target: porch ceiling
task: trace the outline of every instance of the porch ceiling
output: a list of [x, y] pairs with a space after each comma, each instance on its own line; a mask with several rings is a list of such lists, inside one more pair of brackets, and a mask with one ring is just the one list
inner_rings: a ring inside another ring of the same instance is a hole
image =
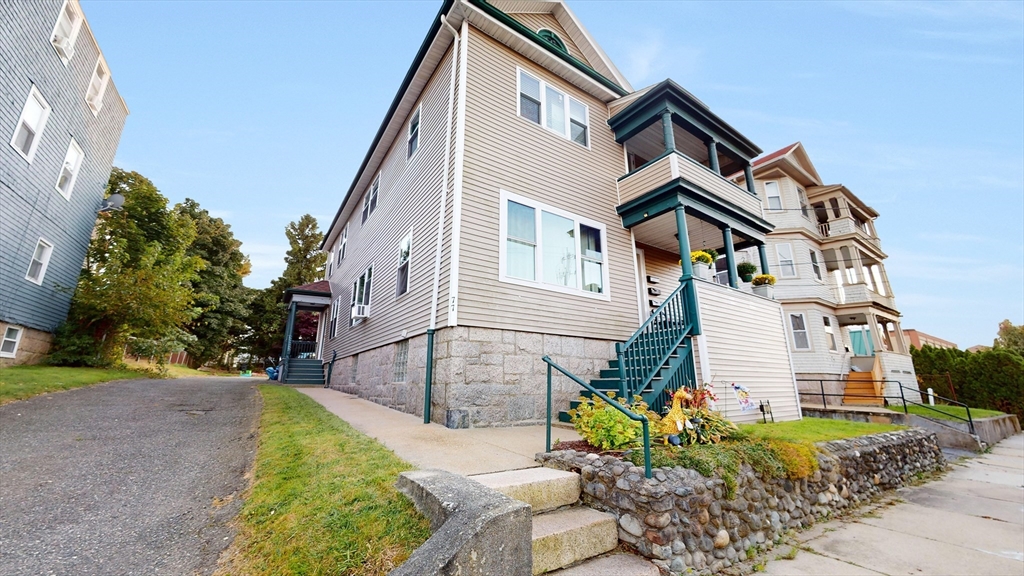
[[[679, 254], [679, 245], [676, 236], [677, 231], [674, 212], [668, 212], [633, 227], [633, 231], [637, 242], [653, 246], [675, 254]], [[692, 250], [699, 250], [705, 248], [712, 248], [720, 253], [724, 253], [724, 243], [722, 231], [715, 225], [688, 214], [686, 218], [689, 242]], [[734, 244], [740, 244], [753, 239], [734, 232]]]

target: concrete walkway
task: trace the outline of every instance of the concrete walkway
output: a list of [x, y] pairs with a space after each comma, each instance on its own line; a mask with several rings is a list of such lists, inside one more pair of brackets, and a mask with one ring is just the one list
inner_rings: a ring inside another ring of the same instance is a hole
[[[309, 396], [359, 431], [381, 442], [402, 459], [421, 469], [440, 469], [464, 475], [478, 474], [535, 467], [540, 466], [534, 459], [535, 454], [545, 450], [545, 426], [533, 426], [502, 428], [481, 428], [454, 430], [437, 424], [424, 424], [421, 417], [403, 413], [338, 391], [316, 387], [299, 387], [299, 391]], [[552, 444], [558, 440], [580, 440], [579, 436], [572, 430], [557, 427], [552, 429]]]
[[796, 537], [803, 547], [794, 560], [772, 560], [764, 573], [774, 575], [904, 575], [1006, 575], [1021, 576], [1024, 572], [1024, 435], [1018, 434], [999, 443], [988, 453], [956, 463], [953, 470], [938, 481], [897, 491], [897, 504], [880, 508], [858, 518], [819, 524]]

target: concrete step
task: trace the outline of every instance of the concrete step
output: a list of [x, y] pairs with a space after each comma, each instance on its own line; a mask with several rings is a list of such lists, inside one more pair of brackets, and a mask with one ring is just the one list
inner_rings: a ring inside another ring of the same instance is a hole
[[544, 574], [560, 568], [564, 568], [614, 549], [618, 544], [617, 524], [615, 516], [585, 507], [575, 507], [538, 515], [533, 517], [532, 537], [533, 575]]
[[660, 576], [660, 571], [652, 562], [630, 554], [615, 554], [591, 559], [571, 567], [549, 573], [553, 576], [600, 576], [604, 575], [613, 576]]
[[574, 505], [579, 499], [581, 491], [580, 478], [578, 474], [549, 468], [539, 467], [478, 475], [469, 477], [507, 496], [531, 505], [534, 515], [561, 507]]

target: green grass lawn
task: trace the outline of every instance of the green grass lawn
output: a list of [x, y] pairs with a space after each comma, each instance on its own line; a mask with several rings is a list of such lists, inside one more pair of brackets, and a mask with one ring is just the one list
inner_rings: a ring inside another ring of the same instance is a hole
[[259, 387], [263, 400], [259, 446], [256, 458], [254, 483], [239, 516], [240, 529], [230, 566], [223, 569], [223, 574], [295, 574], [312, 575], [341, 574], [355, 576], [384, 574], [402, 562], [430, 536], [428, 521], [393, 487], [399, 473], [412, 467], [374, 440], [358, 432], [305, 395], [286, 387], [263, 385]]
[[71, 389], [113, 380], [146, 377], [140, 373], [128, 370], [94, 368], [60, 367], [31, 365], [33, 366], [17, 366], [0, 368], [0, 404], [28, 398], [40, 394]]
[[[907, 408], [910, 413], [921, 416], [933, 418], [952, 420], [966, 419], [966, 409], [962, 407], [957, 406], [935, 405], [937, 406], [927, 408], [922, 406], [912, 405], [908, 403]], [[994, 410], [975, 408], [970, 409], [972, 419], [984, 418], [1003, 415], [1005, 413]], [[894, 407], [893, 410], [900, 411], [900, 407]]]
[[763, 424], [744, 424], [740, 425], [741, 430], [757, 438], [778, 439], [794, 442], [818, 442], [842, 439], [871, 434], [904, 429], [903, 426], [806, 417], [801, 420]]

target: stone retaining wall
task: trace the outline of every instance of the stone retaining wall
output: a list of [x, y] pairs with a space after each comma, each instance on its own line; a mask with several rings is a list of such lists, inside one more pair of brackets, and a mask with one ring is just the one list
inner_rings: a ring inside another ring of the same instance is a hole
[[906, 430], [819, 444], [819, 471], [809, 478], [793, 481], [782, 478], [761, 478], [746, 464], [737, 478], [735, 497], [728, 499], [724, 481], [717, 477], [709, 478], [683, 467], [655, 469], [653, 479], [644, 478], [643, 469], [618, 458], [568, 450], [537, 455], [540, 462], [549, 467], [580, 472], [585, 505], [617, 515], [619, 524], [619, 538], [674, 575], [691, 568], [710, 575], [745, 559], [745, 551], [752, 546], [775, 542], [785, 530], [804, 528], [847, 507], [854, 506], [886, 490], [902, 486], [915, 475], [942, 469], [946, 465], [934, 434], [918, 430]]

